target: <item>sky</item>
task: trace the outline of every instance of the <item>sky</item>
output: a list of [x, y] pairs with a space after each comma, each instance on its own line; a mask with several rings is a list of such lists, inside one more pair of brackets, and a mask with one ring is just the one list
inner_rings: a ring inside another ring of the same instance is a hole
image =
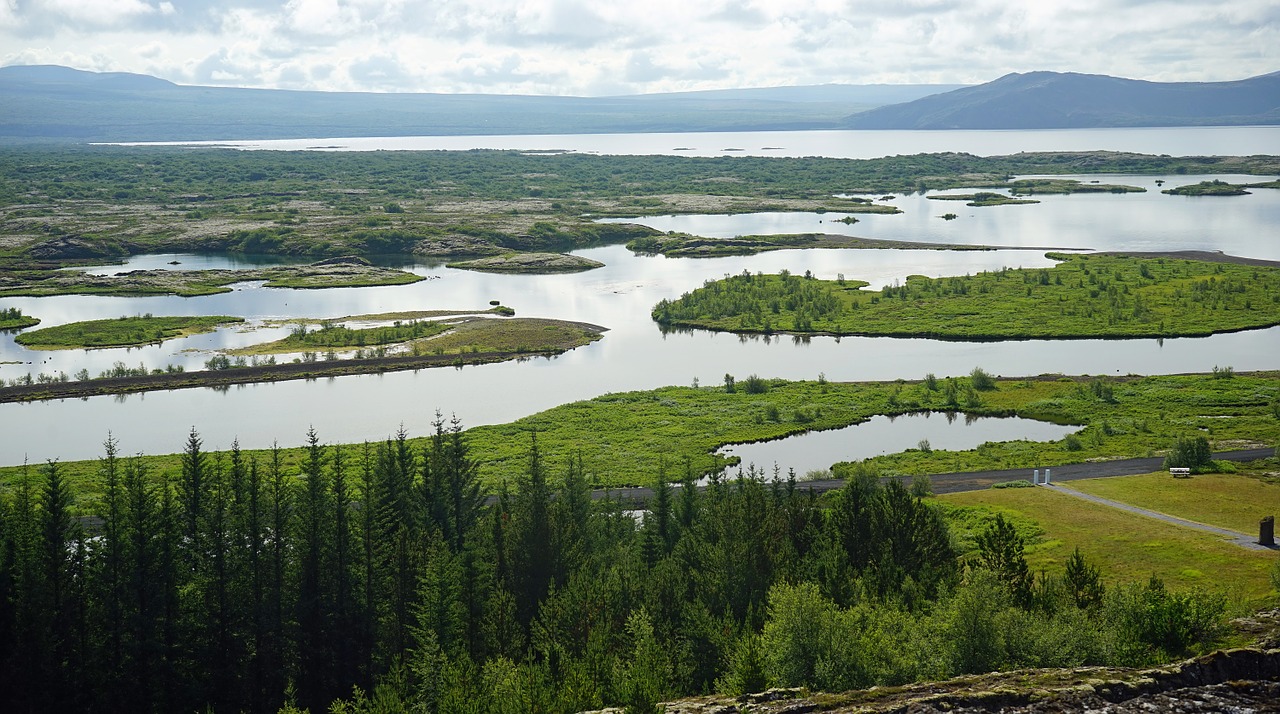
[[587, 2], [577, 0], [0, 0], [0, 64], [58, 64], [87, 70], [139, 72], [186, 84], [342, 91], [480, 93], [598, 96], [727, 88], [829, 84], [982, 83], [1012, 72], [1043, 70], [1086, 72], [1157, 81], [1223, 81], [1280, 70], [1280, 0], [817, 0]]

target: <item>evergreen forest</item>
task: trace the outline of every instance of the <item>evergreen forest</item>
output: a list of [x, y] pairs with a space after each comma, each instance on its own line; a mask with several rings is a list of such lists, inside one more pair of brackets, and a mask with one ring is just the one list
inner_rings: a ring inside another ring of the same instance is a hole
[[744, 693], [782, 685], [833, 691], [1018, 667], [1149, 664], [1200, 651], [1226, 637], [1223, 597], [1198, 591], [1174, 592], [1158, 580], [1119, 584], [1075, 553], [1062, 572], [1032, 574], [1023, 555], [1024, 538], [1015, 523], [997, 515], [963, 527], [930, 498], [926, 480], [907, 485], [858, 472], [839, 490], [818, 496], [792, 475], [765, 475], [752, 467], [697, 489], [692, 468], [670, 463], [644, 476], [654, 491], [644, 510], [610, 497], [594, 498], [581, 457], [550, 464], [531, 434], [521, 474], [488, 494], [480, 488], [478, 461], [459, 422], [437, 417], [427, 438], [411, 441], [403, 431], [380, 443], [329, 447], [311, 430], [300, 463], [286, 467], [279, 452], [208, 451], [194, 429], [173, 472], [156, 472], [108, 438], [97, 467], [94, 496], [76, 493], [58, 461], [30, 467], [0, 497], [0, 709], [11, 712], [98, 711], [572, 712], [619, 704], [629, 711], [655, 711], [656, 702], [706, 692]]

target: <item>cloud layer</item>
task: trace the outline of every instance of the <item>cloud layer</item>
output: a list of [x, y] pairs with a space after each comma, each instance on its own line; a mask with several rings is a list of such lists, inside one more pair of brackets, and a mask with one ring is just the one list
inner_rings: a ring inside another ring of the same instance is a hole
[[850, 83], [978, 83], [1015, 71], [1049, 70], [1089, 72], [1160, 81], [1218, 81], [1280, 70], [1280, 4], [1272, 0], [1090, 0], [1026, 2], [986, 0], [708, 1], [651, 0], [645, 3], [609, 3], [578, 0], [87, 0], [0, 0], [0, 64], [61, 64], [84, 69], [152, 74], [180, 83], [326, 90], [520, 93], [593, 96], [733, 87]]

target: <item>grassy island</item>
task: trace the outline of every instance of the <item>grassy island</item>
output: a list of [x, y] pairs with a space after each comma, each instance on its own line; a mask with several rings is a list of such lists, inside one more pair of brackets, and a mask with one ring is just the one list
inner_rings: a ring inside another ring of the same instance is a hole
[[252, 354], [278, 354], [314, 351], [342, 350], [398, 344], [435, 336], [449, 329], [448, 325], [440, 322], [424, 320], [396, 321], [389, 325], [361, 328], [354, 328], [330, 322], [323, 322], [314, 329], [304, 322], [296, 326], [288, 337], [272, 342], [241, 349], [230, 350], [229, 354], [247, 355]]
[[982, 207], [1008, 205], [1019, 205], [1040, 203], [1036, 199], [1022, 199], [1002, 194], [989, 192], [979, 192], [968, 194], [945, 194], [927, 196], [931, 200], [965, 201], [967, 206], [976, 207]]
[[148, 314], [140, 316], [122, 316], [118, 318], [76, 322], [22, 333], [15, 338], [15, 342], [31, 349], [44, 350], [98, 348], [137, 346], [213, 331], [223, 325], [243, 322], [243, 318], [228, 316], [153, 316]]
[[466, 261], [449, 263], [446, 267], [497, 273], [556, 273], [579, 272], [603, 267], [604, 263], [579, 256], [556, 253], [532, 252], [534, 253], [511, 253]]
[[348, 287], [366, 287], [411, 284], [425, 278], [402, 270], [371, 266], [366, 263], [318, 263], [313, 265], [289, 266], [242, 270], [138, 270], [115, 275], [93, 275], [75, 270], [55, 271], [15, 271], [8, 275], [0, 275], [0, 296], [44, 296], [73, 294], [119, 296], [174, 295], [189, 297], [231, 292], [230, 284], [262, 280], [265, 287], [278, 288], [313, 289]]
[[664, 327], [709, 329], [747, 333], [792, 332], [972, 340], [1118, 338], [1195, 336], [1280, 325], [1280, 267], [1153, 256], [1048, 254], [1063, 263], [1044, 269], [1005, 269], [963, 277], [929, 278], [911, 275], [904, 283], [869, 292], [862, 281], [823, 281], [810, 276], [743, 274], [707, 283], [677, 299], [659, 302], [652, 317]]
[[0, 330], [19, 330], [34, 326], [40, 323], [39, 319], [31, 316], [25, 315], [20, 308], [7, 308], [0, 311]]
[[1170, 195], [1191, 196], [1232, 196], [1247, 195], [1251, 192], [1245, 190], [1244, 186], [1229, 183], [1219, 180], [1213, 180], [1163, 190], [1162, 193]]
[[1010, 182], [1009, 189], [1014, 195], [1053, 194], [1099, 193], [1144, 193], [1146, 189], [1134, 186], [1115, 184], [1103, 184], [1099, 182], [1082, 183], [1081, 181], [1072, 179], [1045, 179], [1021, 179]]
[[[97, 378], [78, 376], [73, 380], [65, 374], [11, 381], [7, 386], [0, 386], [0, 403], [125, 394], [162, 390], [246, 384], [482, 364], [540, 356], [554, 356], [600, 339], [606, 328], [584, 323], [535, 318], [489, 319], [473, 316], [448, 325], [438, 336], [404, 343], [346, 349], [341, 357], [336, 348], [305, 349], [291, 361], [276, 361], [275, 353], [300, 351], [295, 345], [284, 349], [251, 348], [234, 351], [235, 359], [221, 353], [206, 361], [206, 370], [187, 372], [181, 368], [134, 371], [126, 368], [102, 374]], [[244, 359], [246, 354], [254, 355], [252, 361]], [[259, 361], [258, 356], [267, 353], [267, 358]], [[326, 337], [337, 339], [335, 331]]]

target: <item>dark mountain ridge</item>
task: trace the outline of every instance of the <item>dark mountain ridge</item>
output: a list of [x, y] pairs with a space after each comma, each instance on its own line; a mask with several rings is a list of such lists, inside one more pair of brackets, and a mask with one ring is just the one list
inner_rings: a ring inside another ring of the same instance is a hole
[[1019, 129], [1217, 125], [1263, 125], [1280, 123], [1280, 71], [1235, 81], [1206, 83], [1196, 82], [1162, 83], [1078, 73], [1034, 72], [1010, 74], [988, 83], [934, 95], [895, 105], [880, 107], [851, 116], [842, 124], [846, 129]]

